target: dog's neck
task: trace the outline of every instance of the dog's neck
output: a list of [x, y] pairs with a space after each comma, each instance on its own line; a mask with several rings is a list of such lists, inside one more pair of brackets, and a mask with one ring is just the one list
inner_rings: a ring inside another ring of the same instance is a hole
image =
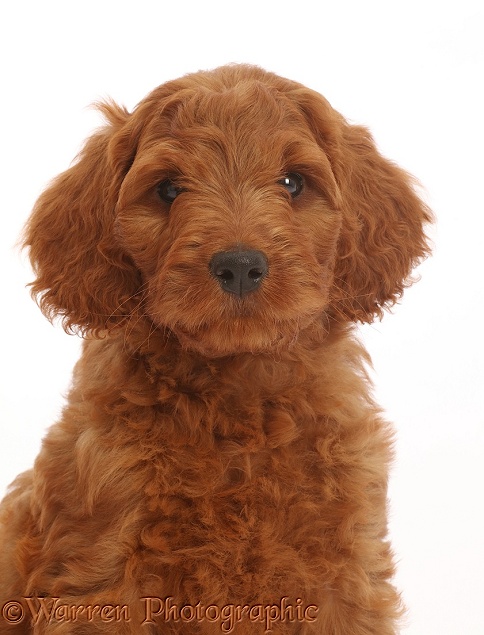
[[[71, 402], [90, 409], [92, 418], [103, 428], [110, 429], [113, 425], [108, 413], [114, 414], [117, 421], [136, 429], [136, 434], [145, 434], [164, 425], [177, 426], [177, 438], [186, 443], [199, 443], [203, 439], [234, 436], [248, 444], [274, 443], [287, 442], [297, 431], [296, 420], [311, 420], [331, 414], [331, 408], [339, 406], [343, 394], [333, 394], [341, 376], [341, 392], [345, 390], [349, 367], [355, 368], [355, 375], [363, 372], [364, 350], [352, 337], [348, 337], [348, 327], [335, 325], [329, 332], [321, 325], [316, 324], [302, 332], [296, 343], [289, 349], [275, 354], [270, 351], [257, 354], [244, 353], [222, 358], [207, 359], [195, 351], [183, 350], [173, 334], [156, 330], [127, 334], [120, 331], [109, 334], [103, 339], [87, 341], [83, 355], [76, 370]], [[297, 404], [296, 412], [292, 413], [293, 404]], [[138, 422], [144, 430], [137, 429]], [[316, 413], [314, 403], [319, 404]]]

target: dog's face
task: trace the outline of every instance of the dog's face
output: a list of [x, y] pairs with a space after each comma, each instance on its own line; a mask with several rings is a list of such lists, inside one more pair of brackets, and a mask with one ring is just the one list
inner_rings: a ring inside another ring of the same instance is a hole
[[89, 141], [78, 164], [61, 176], [41, 198], [27, 228], [26, 241], [39, 279], [33, 284], [33, 293], [42, 293], [41, 306], [48, 314], [61, 313], [67, 326], [90, 330], [112, 327], [127, 317], [143, 314], [154, 326], [174, 332], [183, 346], [209, 356], [273, 350], [296, 342], [301, 331], [317, 320], [370, 320], [400, 295], [411, 267], [427, 252], [422, 227], [430, 215], [410, 188], [406, 175], [379, 156], [365, 130], [349, 126], [322, 97], [301, 86], [255, 68], [241, 66], [188, 76], [158, 88], [131, 114], [112, 105], [103, 107], [112, 124]]
[[336, 183], [327, 159], [295, 105], [259, 82], [231, 87], [222, 92], [198, 89], [172, 98], [169, 104], [142, 129], [134, 160], [121, 186], [116, 212], [117, 237], [141, 273], [145, 307], [155, 325], [171, 329], [185, 346], [196, 348], [207, 356], [264, 350], [296, 340], [299, 330], [320, 315], [327, 305], [341, 220]]

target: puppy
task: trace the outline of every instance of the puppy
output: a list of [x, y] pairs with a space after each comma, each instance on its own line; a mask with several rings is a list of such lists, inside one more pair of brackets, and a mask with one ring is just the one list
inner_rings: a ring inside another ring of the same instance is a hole
[[432, 215], [414, 191], [410, 177], [379, 154], [367, 129], [349, 124], [323, 97], [299, 84], [243, 64], [192, 74], [158, 87], [130, 113], [111, 102], [100, 106], [108, 124], [88, 140], [77, 162], [55, 180], [41, 196], [26, 227], [24, 240], [36, 275], [31, 291], [48, 319], [60, 317], [66, 330], [84, 335], [84, 348], [61, 419], [49, 430], [33, 469], [15, 480], [1, 507], [0, 598], [4, 633], [46, 635], [198, 633], [357, 635], [393, 635], [401, 610], [399, 596], [390, 582], [395, 569], [386, 535], [386, 487], [392, 435], [373, 400], [365, 366], [369, 357], [353, 335], [355, 322], [372, 322], [401, 297], [412, 270], [430, 252], [423, 228]]

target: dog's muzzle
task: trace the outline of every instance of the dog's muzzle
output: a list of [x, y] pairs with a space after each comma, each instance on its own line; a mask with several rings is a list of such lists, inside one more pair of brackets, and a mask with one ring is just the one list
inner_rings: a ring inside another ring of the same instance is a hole
[[209, 268], [212, 275], [219, 283], [223, 291], [236, 295], [241, 298], [252, 292], [257, 290], [260, 286], [262, 281], [268, 272], [268, 262], [264, 253], [257, 250], [237, 250], [233, 251], [220, 252], [214, 255], [210, 262]]

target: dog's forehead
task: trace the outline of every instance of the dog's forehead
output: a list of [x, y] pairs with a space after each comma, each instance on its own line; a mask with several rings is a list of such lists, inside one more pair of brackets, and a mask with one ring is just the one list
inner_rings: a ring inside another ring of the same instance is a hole
[[251, 136], [256, 139], [267, 138], [276, 130], [304, 129], [306, 125], [304, 117], [296, 103], [280, 90], [259, 80], [250, 79], [227, 86], [210, 87], [203, 84], [190, 86], [174, 92], [168, 96], [161, 99], [151, 126], [163, 131], [163, 135], [195, 139], [198, 133], [204, 137], [209, 130], [222, 132], [235, 140], [243, 133], [244, 138]]
[[290, 114], [294, 117], [296, 110], [291, 102], [286, 96], [275, 89], [258, 81], [251, 81], [237, 84], [222, 91], [209, 90], [205, 89], [194, 91], [192, 99], [181, 104], [181, 109], [191, 113], [195, 120], [201, 123], [215, 122], [221, 125], [234, 124], [240, 124], [248, 120], [254, 122], [254, 118], [260, 118], [264, 120], [277, 120]]

